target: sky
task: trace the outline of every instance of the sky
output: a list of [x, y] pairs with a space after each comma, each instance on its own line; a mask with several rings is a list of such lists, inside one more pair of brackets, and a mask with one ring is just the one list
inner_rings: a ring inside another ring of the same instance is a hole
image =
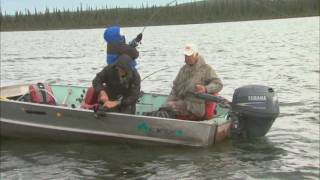
[[[50, 10], [54, 8], [63, 9], [63, 8], [67, 9], [74, 10], [82, 4], [83, 8], [90, 6], [94, 8], [97, 7], [105, 7], [106, 5], [109, 7], [140, 7], [143, 3], [145, 6], [148, 2], [148, 5], [166, 5], [174, 0], [1, 0], [1, 10], [3, 14], [13, 14], [17, 11], [22, 11], [24, 12], [26, 8], [32, 12], [34, 12], [35, 7], [39, 11], [43, 11], [47, 6]], [[191, 2], [191, 0], [177, 0], [177, 3]]]

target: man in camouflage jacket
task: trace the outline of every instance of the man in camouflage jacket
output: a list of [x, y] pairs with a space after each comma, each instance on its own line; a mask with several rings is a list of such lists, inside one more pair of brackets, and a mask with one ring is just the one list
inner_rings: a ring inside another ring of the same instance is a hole
[[205, 100], [199, 99], [192, 94], [195, 92], [212, 94], [221, 91], [223, 86], [221, 81], [211, 66], [206, 63], [201, 55], [197, 51], [196, 46], [192, 44], [188, 44], [185, 48], [184, 55], [185, 53], [185, 60], [186, 64], [181, 68], [178, 74], [173, 83], [173, 87], [169, 97], [167, 101], [167, 106], [174, 110], [177, 115], [188, 116], [195, 120], [200, 120], [204, 118], [205, 112]]

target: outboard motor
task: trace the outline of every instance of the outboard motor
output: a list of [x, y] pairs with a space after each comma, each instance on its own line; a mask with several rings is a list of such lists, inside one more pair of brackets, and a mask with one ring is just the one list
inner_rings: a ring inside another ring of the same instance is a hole
[[232, 110], [231, 117], [234, 121], [234, 125], [233, 132], [239, 135], [250, 138], [251, 137], [261, 137], [265, 135], [269, 130], [275, 120], [279, 114], [279, 108], [278, 99], [275, 92], [273, 88], [265, 86], [259, 85], [248, 85], [236, 89], [233, 95], [232, 106]]

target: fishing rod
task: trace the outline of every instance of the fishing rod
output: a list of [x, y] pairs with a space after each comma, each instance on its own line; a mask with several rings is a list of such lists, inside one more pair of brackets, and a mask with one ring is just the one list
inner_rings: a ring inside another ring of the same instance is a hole
[[267, 6], [263, 4], [257, 0], [255, 0], [251, 1], [259, 6], [264, 7], [264, 8], [269, 10], [284, 17], [289, 16], [287, 14], [279, 11], [273, 8]]
[[[151, 21], [162, 9], [163, 8], [159, 7], [158, 8], [150, 17], [145, 24], [141, 32], [132, 40], [128, 43], [129, 45], [133, 47], [137, 47], [139, 43], [141, 45], [142, 35], [147, 27], [147, 26]], [[264, 7], [264, 8], [276, 13], [284, 17], [288, 16], [288, 15], [277, 10], [273, 8], [271, 8], [261, 3], [257, 0], [255, 0], [251, 1], [259, 6]], [[176, 2], [178, 2], [178, 0], [174, 0], [168, 3], [164, 6], [162, 7], [166, 7]], [[207, 1], [209, 0], [204, 0]]]
[[[147, 26], [155, 16], [155, 15], [159, 13], [162, 9], [159, 7], [150, 17], [145, 24], [145, 25], [142, 30], [133, 40], [129, 42], [129, 45], [133, 47], [137, 47], [140, 42], [141, 45], [142, 35], [144, 32]], [[174, 0], [170, 2], [165, 5], [165, 7], [170, 5], [173, 4], [173, 3], [178, 1], [179, 0]]]
[[172, 67], [168, 66], [164, 68], [162, 68], [151, 73], [144, 77], [141, 81], [141, 82], [148, 78], [149, 77], [163, 70], [166, 70], [174, 67], [176, 66], [170, 66]]
[[[288, 15], [275, 9], [264, 5], [257, 0], [253, 0], [255, 1], [251, 1], [254, 3], [265, 8], [282, 16], [286, 16]], [[155, 16], [156, 15], [162, 10], [159, 6], [159, 9], [152, 14], [145, 24], [145, 25], [142, 30], [140, 34], [142, 34], [145, 30], [147, 27], [147, 26]], [[179, 0], [174, 0], [170, 2], [165, 5], [166, 6], [164, 7], [169, 6], [174, 3], [178, 1]]]
[[[155, 15], [159, 13], [162, 9], [159, 7], [159, 9], [153, 13], [145, 24], [145, 25], [142, 30], [141, 33], [142, 34], [145, 30], [147, 26], [155, 16]], [[166, 6], [164, 7], [169, 6], [175, 2], [179, 1], [178, 0], [174, 0], [170, 2], [165, 5]]]
[[[142, 30], [133, 40], [128, 43], [129, 45], [133, 47], [137, 47], [139, 43], [140, 44], [141, 44], [142, 36], [142, 35], [144, 32], [148, 24], [149, 24], [156, 14], [158, 14], [162, 9], [159, 7], [150, 17], [145, 24], [145, 25]], [[175, 2], [177, 2], [177, 0], [174, 0], [170, 2], [165, 5], [166, 6], [168, 6], [174, 3]]]

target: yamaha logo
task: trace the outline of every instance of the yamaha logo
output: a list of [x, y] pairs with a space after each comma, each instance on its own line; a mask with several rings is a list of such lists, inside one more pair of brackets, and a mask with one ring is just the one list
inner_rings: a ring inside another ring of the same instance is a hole
[[266, 101], [266, 96], [248, 96], [248, 100], [251, 101]]

